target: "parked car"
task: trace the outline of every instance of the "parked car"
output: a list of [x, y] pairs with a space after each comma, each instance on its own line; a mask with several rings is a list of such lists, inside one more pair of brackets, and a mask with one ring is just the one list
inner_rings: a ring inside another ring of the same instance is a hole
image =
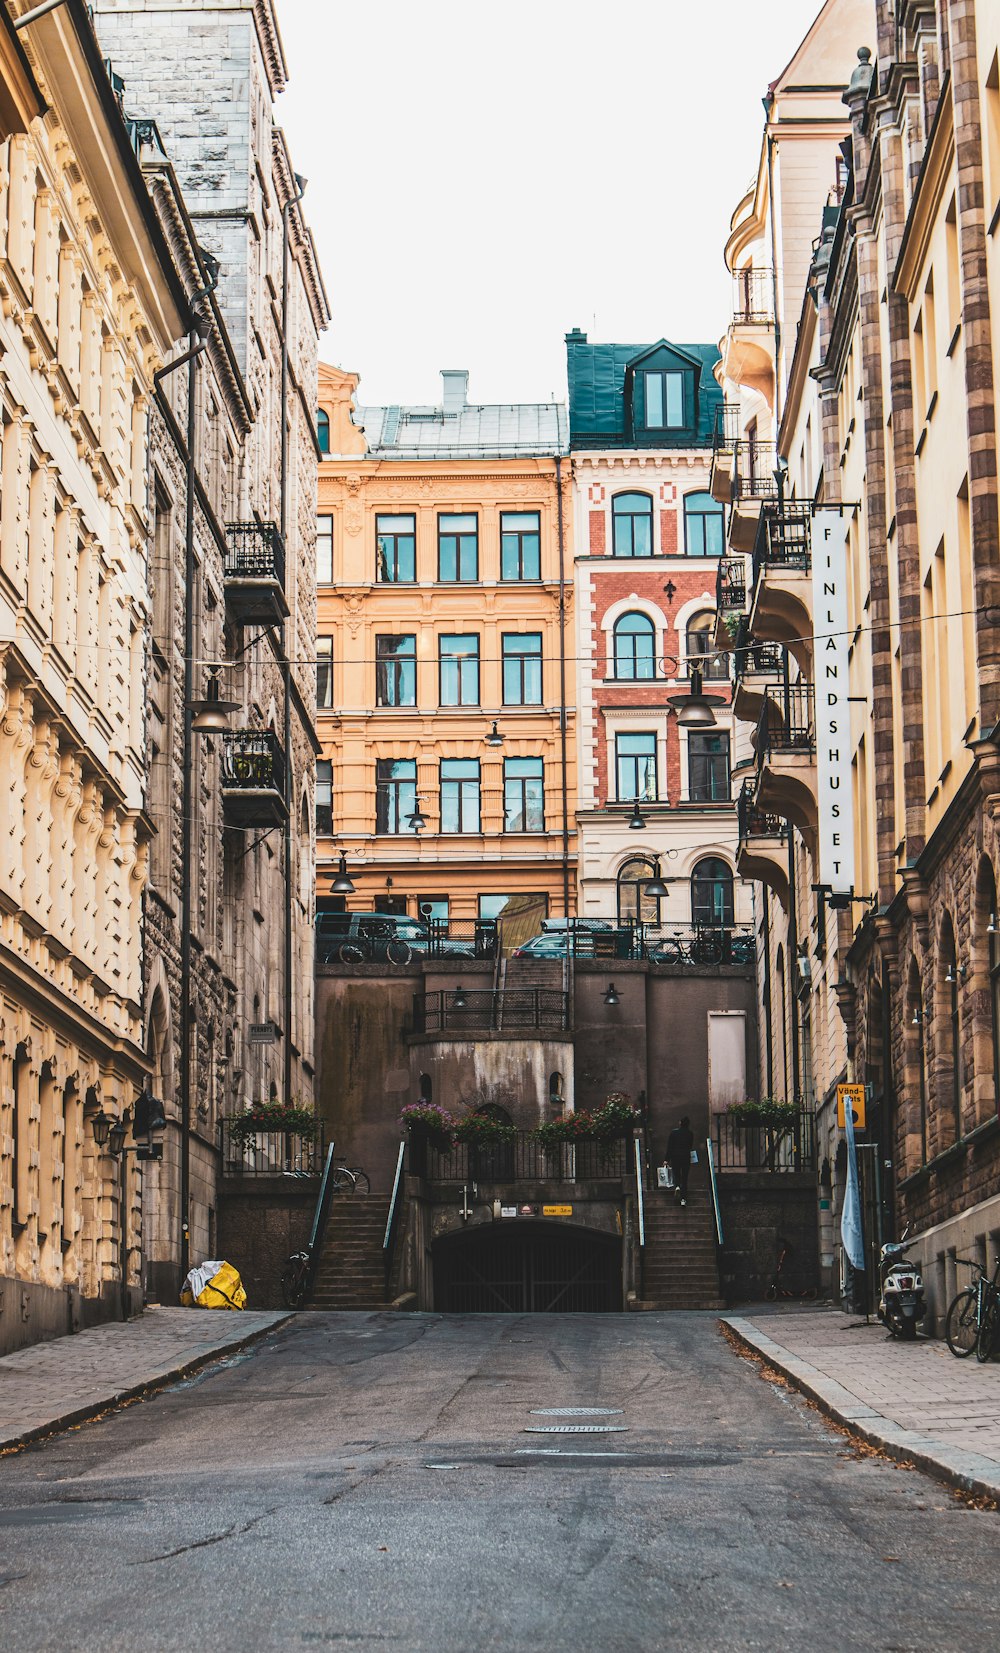
[[495, 932], [492, 926], [476, 925], [473, 933], [460, 937], [449, 935], [447, 925], [431, 926], [408, 916], [377, 913], [319, 913], [316, 919], [317, 961], [323, 963], [388, 962], [402, 964], [420, 956], [491, 957], [495, 949]]
[[513, 951], [512, 957], [541, 958], [566, 958], [571, 949], [574, 957], [601, 957], [625, 959], [632, 956], [635, 942], [635, 929], [616, 927], [607, 920], [559, 920], [543, 920], [545, 927], [543, 933], [531, 939]]

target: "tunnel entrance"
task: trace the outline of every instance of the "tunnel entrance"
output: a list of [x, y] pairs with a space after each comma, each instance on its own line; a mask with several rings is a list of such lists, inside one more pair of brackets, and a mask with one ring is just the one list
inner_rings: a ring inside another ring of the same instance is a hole
[[447, 1313], [622, 1312], [622, 1242], [620, 1237], [562, 1224], [518, 1218], [445, 1236], [435, 1242], [433, 1253], [435, 1311]]

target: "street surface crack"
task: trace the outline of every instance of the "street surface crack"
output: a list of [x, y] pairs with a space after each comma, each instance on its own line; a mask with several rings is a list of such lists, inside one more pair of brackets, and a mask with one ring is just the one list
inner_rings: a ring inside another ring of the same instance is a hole
[[276, 1507], [265, 1511], [239, 1527], [234, 1524], [222, 1532], [181, 1546], [168, 1552], [141, 1559], [134, 1565], [145, 1565], [168, 1559], [173, 1559], [189, 1552], [214, 1545], [233, 1537], [243, 1536], [259, 1524], [262, 1520], [276, 1512]]

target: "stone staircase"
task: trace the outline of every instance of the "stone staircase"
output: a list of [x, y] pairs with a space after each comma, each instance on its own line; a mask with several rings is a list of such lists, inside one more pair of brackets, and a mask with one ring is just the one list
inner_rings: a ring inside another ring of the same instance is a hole
[[690, 1187], [686, 1208], [682, 1208], [675, 1202], [673, 1194], [658, 1190], [646, 1195], [645, 1214], [646, 1238], [644, 1268], [643, 1299], [637, 1306], [648, 1309], [712, 1309], [722, 1307], [717, 1261], [713, 1215], [710, 1192], [707, 1188]]
[[529, 958], [511, 958], [505, 961], [503, 977], [503, 987], [505, 991], [522, 991], [537, 988], [553, 992], [563, 991], [563, 962], [555, 958]]
[[308, 1308], [318, 1310], [348, 1310], [384, 1307], [386, 1299], [384, 1274], [383, 1243], [387, 1212], [386, 1199], [377, 1195], [345, 1195], [337, 1193], [333, 1197]]

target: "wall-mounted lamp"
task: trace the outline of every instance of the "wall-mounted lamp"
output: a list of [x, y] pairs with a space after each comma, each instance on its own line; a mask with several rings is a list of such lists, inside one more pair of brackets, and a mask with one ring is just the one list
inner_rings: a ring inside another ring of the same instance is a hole
[[992, 935], [997, 933], [997, 925], [995, 912], [991, 911], [986, 933]]
[[102, 1107], [91, 1121], [95, 1144], [102, 1149], [107, 1146], [113, 1121], [111, 1116], [107, 1115]]
[[958, 965], [953, 961], [949, 962], [945, 980], [946, 984], [953, 985], [964, 983], [967, 973], [967, 967], [963, 964]]
[[497, 720], [493, 720], [491, 726], [490, 732], [484, 737], [484, 744], [493, 748], [500, 748], [504, 743], [504, 736], [499, 732]]
[[639, 805], [638, 797], [634, 799], [633, 811], [628, 824], [630, 830], [644, 830], [646, 826], [646, 822], [640, 810]]
[[613, 983], [609, 983], [602, 1000], [609, 1007], [615, 1007], [619, 1004], [620, 999]]
[[346, 854], [342, 851], [339, 858], [338, 873], [331, 886], [331, 893], [339, 895], [347, 895], [355, 892], [355, 886], [348, 873], [346, 858]]
[[456, 1011], [464, 1011], [468, 1006], [468, 1001], [466, 993], [463, 987], [460, 984], [456, 989], [452, 1001], [451, 1008]]
[[914, 1009], [911, 1026], [916, 1027], [921, 1027], [923, 1019], [921, 1010], [918, 1004]]

